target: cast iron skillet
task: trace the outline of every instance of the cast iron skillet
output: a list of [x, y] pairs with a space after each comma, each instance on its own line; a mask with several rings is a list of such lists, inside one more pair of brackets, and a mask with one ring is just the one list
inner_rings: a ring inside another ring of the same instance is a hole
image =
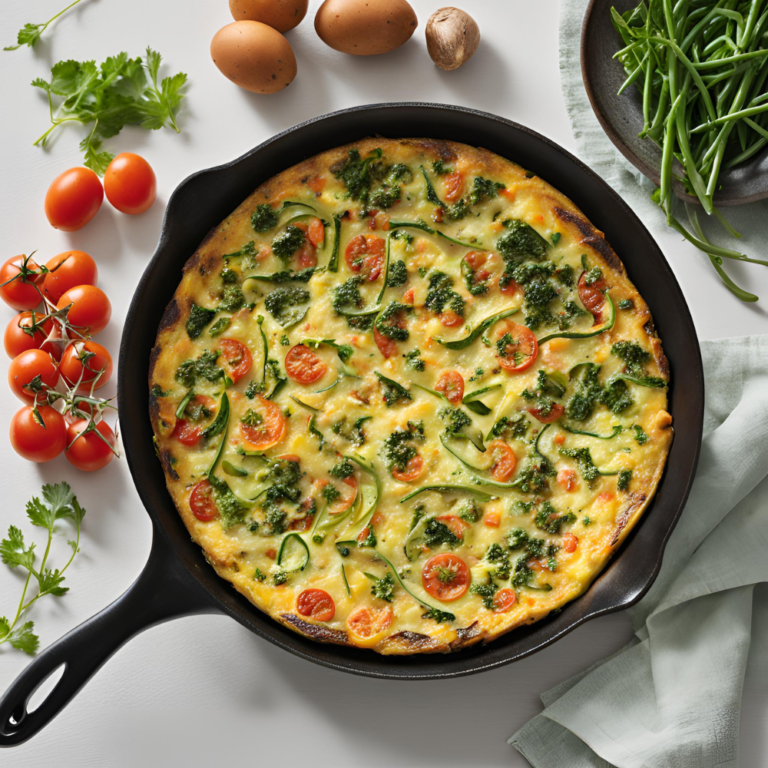
[[[584, 19], [581, 36], [581, 64], [583, 81], [594, 112], [606, 134], [620, 152], [644, 175], [658, 185], [660, 177], [661, 149], [653, 141], [637, 137], [643, 127], [642, 96], [634, 85], [619, 96], [617, 92], [627, 76], [621, 63], [611, 57], [624, 45], [611, 21], [610, 10], [612, 6], [622, 13], [638, 5], [638, 0], [590, 0]], [[739, 205], [768, 198], [768, 148], [754, 155], [749, 161], [736, 168], [725, 170], [719, 175], [719, 186], [713, 201], [719, 206]], [[677, 180], [674, 184], [675, 194], [682, 200], [699, 205], [698, 198], [687, 194], [682, 184]]]
[[[591, 618], [632, 605], [648, 590], [660, 567], [663, 550], [688, 496], [699, 454], [703, 414], [703, 370], [692, 319], [674, 275], [648, 232], [626, 204], [595, 174], [560, 147], [525, 127], [492, 115], [454, 106], [409, 103], [362, 106], [313, 119], [274, 137], [232, 163], [195, 174], [181, 184], [169, 201], [158, 248], [136, 291], [127, 317], [120, 351], [118, 384], [122, 437], [126, 455], [139, 495], [153, 523], [153, 543], [145, 570], [123, 596], [39, 655], [20, 675], [0, 701], [0, 747], [24, 743], [44, 727], [123, 643], [146, 628], [175, 617], [203, 613], [225, 613], [276, 645], [303, 658], [339, 670], [375, 677], [408, 680], [452, 677], [492, 669], [538, 651]], [[167, 492], [161, 466], [154, 453], [148, 411], [148, 362], [161, 316], [180, 279], [182, 266], [210, 229], [232, 212], [261, 182], [310, 155], [374, 134], [390, 137], [425, 137], [450, 139], [488, 148], [525, 166], [571, 197], [606, 234], [653, 313], [671, 365], [671, 407], [676, 431], [666, 471], [653, 504], [616, 558], [587, 592], [556, 615], [513, 632], [486, 646], [475, 646], [450, 655], [383, 657], [369, 651], [315, 643], [272, 621], [215, 574], [189, 536]], [[41, 682], [63, 664], [66, 671], [38, 709], [28, 713], [27, 702]]]

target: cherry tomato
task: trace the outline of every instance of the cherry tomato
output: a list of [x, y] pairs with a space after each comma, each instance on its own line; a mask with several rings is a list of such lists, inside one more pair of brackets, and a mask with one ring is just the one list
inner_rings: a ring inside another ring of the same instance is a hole
[[203, 522], [207, 522], [213, 520], [219, 516], [219, 511], [213, 496], [213, 488], [208, 480], [206, 479], [197, 483], [192, 489], [189, 502], [191, 511], [197, 519]]
[[347, 619], [347, 626], [350, 631], [359, 638], [365, 640], [371, 639], [385, 630], [391, 625], [393, 618], [393, 612], [391, 607], [387, 606], [378, 610], [374, 611], [364, 606], [352, 613]]
[[184, 419], [177, 419], [172, 436], [184, 445], [191, 446], [197, 445], [202, 435], [202, 431], [200, 427]]
[[83, 251], [73, 250], [61, 253], [51, 259], [46, 263], [46, 267], [50, 272], [44, 276], [44, 293], [47, 298], [54, 303], [58, 302], [62, 295], [74, 287], [85, 285], [95, 286], [98, 278], [98, 269], [96, 263], [92, 257]]
[[67, 232], [77, 231], [86, 225], [97, 213], [103, 202], [104, 192], [101, 182], [95, 172], [85, 167], [78, 167], [67, 170], [57, 177], [48, 189], [45, 199], [45, 212], [50, 224], [55, 228]]
[[578, 481], [576, 471], [565, 468], [558, 471], [556, 478], [557, 483], [563, 487], [568, 492], [575, 490], [578, 486]]
[[336, 500], [328, 510], [328, 514], [334, 516], [346, 511], [352, 506], [357, 496], [358, 483], [353, 475], [344, 479], [343, 482], [349, 489], [338, 499]]
[[297, 253], [297, 262], [299, 269], [305, 269], [317, 266], [316, 247], [309, 242], [305, 242], [301, 247]]
[[225, 338], [220, 341], [219, 345], [221, 349], [223, 358], [227, 368], [227, 374], [235, 383], [248, 373], [252, 366], [252, 356], [247, 346], [239, 341], [232, 339]]
[[463, 540], [463, 536], [466, 528], [468, 528], [470, 524], [459, 517], [459, 516], [451, 514], [446, 514], [437, 516], [437, 520], [447, 526], [456, 537]]
[[345, 259], [350, 269], [355, 273], [359, 273], [370, 282], [375, 281], [381, 275], [385, 260], [385, 240], [380, 236], [368, 234], [362, 234], [352, 238], [345, 251]]
[[[397, 356], [399, 350], [397, 341], [379, 332], [378, 328], [374, 327], [374, 340], [377, 347], [383, 356], [387, 359]], [[401, 328], [405, 327], [405, 321], [400, 314], [395, 317], [393, 324], [397, 327]]]
[[82, 471], [91, 472], [101, 469], [111, 462], [114, 457], [115, 434], [111, 427], [104, 421], [100, 421], [92, 430], [87, 429], [89, 422], [85, 420], [77, 420], [67, 426], [67, 449], [65, 455], [71, 464]]
[[563, 537], [563, 548], [565, 552], [570, 553], [575, 552], [578, 547], [579, 539], [575, 535], [570, 532], [566, 532]]
[[493, 598], [493, 608], [495, 613], [503, 613], [511, 609], [515, 604], [517, 600], [516, 592], [510, 588], [503, 588], [496, 593]]
[[459, 556], [449, 553], [444, 553], [433, 556], [425, 563], [422, 569], [422, 585], [426, 592], [433, 597], [443, 602], [450, 602], [458, 599], [466, 593], [471, 581], [470, 571], [466, 563]]
[[564, 412], [564, 407], [557, 403], [553, 403], [548, 413], [544, 413], [539, 407], [532, 407], [527, 409], [529, 413], [535, 417], [538, 421], [545, 424], [554, 422], [561, 417]]
[[38, 411], [43, 421], [45, 426], [40, 425], [35, 418], [32, 406], [25, 406], [16, 413], [11, 421], [10, 432], [10, 438], [12, 446], [19, 455], [30, 461], [41, 463], [56, 458], [67, 446], [67, 434], [65, 421], [61, 414], [50, 406], [39, 406]]
[[307, 346], [300, 344], [292, 347], [286, 355], [284, 364], [287, 375], [294, 381], [302, 385], [308, 385], [316, 382], [324, 376], [328, 369], [325, 362]]
[[[53, 326], [52, 320], [47, 320], [45, 315], [33, 312], [23, 312], [12, 319], [6, 328], [4, 339], [5, 350], [9, 357], [13, 358], [28, 350], [42, 348]], [[45, 347], [53, 347], [57, 346], [49, 343]]]
[[508, 482], [514, 473], [517, 463], [515, 454], [511, 447], [506, 443], [500, 440], [494, 440], [488, 445], [487, 449], [492, 459], [491, 476], [498, 482]]
[[112, 310], [110, 301], [102, 290], [92, 285], [80, 285], [66, 291], [62, 294], [57, 303], [57, 308], [61, 310], [72, 304], [67, 316], [70, 323], [78, 329], [86, 329], [86, 333], [93, 334], [98, 333], [105, 328], [111, 318]]
[[148, 162], [139, 155], [132, 153], [120, 153], [112, 161], [107, 168], [104, 177], [104, 190], [109, 201], [116, 209], [125, 214], [139, 214], [149, 209], [156, 199], [156, 178], [154, 172]]
[[108, 350], [101, 345], [91, 340], [74, 342], [65, 349], [60, 365], [60, 371], [65, 380], [72, 386], [78, 385], [78, 391], [82, 392], [90, 390], [92, 384], [96, 390], [102, 387], [111, 379], [113, 365], [112, 358]]
[[525, 326], [506, 320], [497, 334], [497, 341], [508, 335], [509, 339], [505, 346], [504, 354], [496, 356], [502, 368], [512, 373], [518, 373], [528, 369], [534, 362], [538, 355], [538, 343], [532, 331]]
[[252, 405], [253, 410], [258, 413], [262, 420], [259, 424], [251, 426], [241, 422], [240, 427], [241, 432], [246, 441], [245, 448], [249, 450], [263, 451], [279, 443], [285, 435], [286, 429], [286, 419], [280, 408], [274, 403], [259, 395]]
[[439, 315], [440, 322], [443, 326], [448, 328], [459, 327], [464, 324], [464, 319], [462, 316], [451, 310], [446, 310]]
[[463, 174], [457, 171], [455, 171], [444, 177], [444, 198], [450, 202], [455, 202], [461, 197], [464, 187], [464, 178]]
[[317, 248], [323, 244], [325, 240], [325, 227], [322, 221], [318, 218], [314, 218], [310, 220], [307, 230], [307, 237], [310, 243]]
[[435, 385], [435, 390], [443, 394], [451, 403], [455, 405], [462, 402], [465, 387], [463, 377], [456, 371], [449, 370], [444, 372], [440, 377]]
[[[23, 401], [31, 403], [35, 401], [35, 393], [24, 387], [32, 382], [35, 378], [39, 376], [43, 384], [51, 388], [55, 387], [59, 380], [59, 370], [56, 363], [49, 354], [39, 349], [32, 349], [21, 353], [11, 362], [8, 373], [8, 382], [11, 389], [16, 396]], [[37, 402], [46, 402], [45, 387], [42, 392]]]
[[511, 296], [517, 294], [520, 288], [520, 286], [513, 280], [509, 280], [504, 286], [500, 288], [500, 292], [504, 295]]
[[423, 470], [423, 459], [418, 453], [408, 461], [404, 470], [400, 470], [397, 468], [392, 468], [392, 477], [397, 480], [403, 482], [413, 482], [420, 476]]
[[321, 589], [305, 589], [299, 595], [297, 601], [297, 611], [300, 615], [314, 619], [321, 622], [328, 622], [335, 616], [335, 604], [331, 596], [325, 591]]
[[23, 256], [16, 256], [7, 260], [0, 269], [0, 296], [8, 305], [17, 310], [31, 310], [36, 308], [40, 303], [42, 299], [39, 288], [43, 278], [38, 265], [30, 258]]
[[589, 286], [586, 281], [587, 272], [582, 272], [578, 282], [578, 293], [583, 305], [593, 316], [596, 322], [600, 322], [602, 313], [601, 311], [605, 300], [604, 291], [608, 288], [602, 277], [598, 280]]

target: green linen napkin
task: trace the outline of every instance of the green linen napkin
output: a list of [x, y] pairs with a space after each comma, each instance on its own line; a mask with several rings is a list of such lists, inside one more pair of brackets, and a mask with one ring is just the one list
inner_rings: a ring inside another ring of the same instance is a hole
[[[702, 342], [706, 392], [704, 438], [697, 476], [684, 513], [669, 542], [660, 575], [649, 593], [630, 611], [636, 635], [620, 652], [541, 696], [545, 709], [508, 740], [537, 768], [725, 768], [738, 766], [738, 738], [743, 685], [746, 675], [768, 688], [768, 589], [759, 586], [768, 578], [768, 336]], [[561, 72], [566, 101], [579, 148], [577, 153], [621, 194], [652, 230], [666, 225], [663, 216], [649, 199], [653, 186], [624, 161], [601, 131], [584, 93], [578, 56], [579, 34], [587, 0], [561, 0], [560, 38]], [[728, 212], [731, 221], [746, 232], [762, 231], [757, 220], [765, 221], [766, 205], [759, 204]]]

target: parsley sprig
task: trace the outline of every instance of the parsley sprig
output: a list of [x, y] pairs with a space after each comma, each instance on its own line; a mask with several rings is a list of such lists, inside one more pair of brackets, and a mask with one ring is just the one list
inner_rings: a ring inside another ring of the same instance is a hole
[[129, 58], [126, 52], [107, 58], [100, 66], [94, 61], [79, 62], [74, 60], [60, 61], [52, 67], [50, 82], [40, 78], [33, 80], [32, 85], [45, 91], [48, 98], [51, 126], [34, 142], [35, 146], [45, 146], [51, 134], [59, 127], [69, 122], [79, 122], [92, 127], [89, 133], [80, 143], [85, 165], [102, 176], [114, 155], [102, 148], [103, 140], [116, 136], [127, 125], [137, 125], [148, 130], [157, 130], [168, 125], [179, 134], [176, 115], [184, 95], [182, 91], [188, 76], [182, 72], [159, 80], [161, 55], [148, 47], [144, 58]]
[[29, 23], [24, 25], [17, 35], [17, 45], [13, 46], [8, 46], [3, 49], [6, 51], [13, 51], [18, 49], [24, 45], [33, 48], [49, 25], [77, 4], [82, 0], [75, 0], [62, 10], [56, 14], [46, 22], [37, 24]]
[[[42, 486], [42, 499], [35, 497], [27, 503], [26, 510], [29, 520], [33, 525], [47, 530], [48, 534], [45, 550], [40, 565], [36, 566], [35, 542], [27, 544], [21, 529], [10, 525], [7, 538], [0, 541], [0, 559], [12, 569], [21, 568], [28, 572], [15, 616], [10, 621], [4, 616], [0, 616], [0, 646], [5, 643], [30, 655], [34, 655], [39, 647], [39, 638], [34, 632], [34, 622], [23, 621], [30, 607], [38, 600], [46, 595], [60, 597], [67, 593], [70, 588], [62, 586], [65, 572], [79, 551], [81, 524], [85, 513], [67, 482], [52, 485], [47, 484]], [[72, 555], [61, 570], [49, 567], [49, 557], [56, 523], [62, 520], [68, 520], [75, 528], [75, 539], [67, 541], [72, 549]], [[33, 580], [37, 583], [37, 593], [28, 599], [28, 593]]]

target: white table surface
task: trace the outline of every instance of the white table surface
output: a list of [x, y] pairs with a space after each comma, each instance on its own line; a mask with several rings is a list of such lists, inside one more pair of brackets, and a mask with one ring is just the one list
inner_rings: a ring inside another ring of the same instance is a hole
[[[274, 96], [257, 96], [238, 89], [218, 74], [207, 51], [215, 30], [231, 21], [226, 0], [86, 0], [48, 31], [36, 50], [0, 54], [0, 226], [3, 258], [37, 248], [44, 260], [68, 248], [86, 249], [99, 263], [100, 283], [113, 301], [113, 321], [99, 339], [117, 355], [122, 324], [134, 287], [153, 252], [167, 199], [176, 185], [192, 172], [233, 159], [275, 133], [311, 117], [345, 107], [373, 102], [420, 100], [470, 106], [511, 118], [574, 150], [574, 144], [560, 90], [557, 47], [558, 4], [553, 0], [464, 0], [482, 29], [483, 41], [471, 64], [452, 74], [436, 69], [427, 56], [424, 37], [425, 20], [440, 4], [431, 0], [412, 0], [421, 24], [405, 48], [382, 57], [351, 58], [327, 48], [316, 36], [311, 20], [320, 0], [311, 0], [308, 18], [288, 35], [298, 60], [299, 76], [288, 89]], [[281, 652], [228, 618], [207, 616], [174, 621], [148, 631], [124, 646], [47, 729], [27, 745], [1, 755], [6, 766], [97, 766], [247, 764], [299, 765], [311, 759], [333, 766], [527, 766], [505, 740], [541, 708], [538, 694], [622, 646], [632, 634], [627, 617], [619, 614], [592, 621], [534, 657], [492, 672], [455, 680], [418, 683], [385, 682], [333, 672]], [[157, 204], [141, 218], [123, 216], [106, 204], [85, 230], [69, 235], [50, 228], [43, 214], [43, 197], [56, 174], [81, 162], [77, 144], [85, 129], [66, 126], [46, 152], [31, 143], [48, 125], [44, 96], [28, 85], [35, 76], [47, 77], [52, 63], [68, 58], [101, 60], [123, 49], [136, 56], [149, 44], [163, 54], [170, 70], [189, 73], [188, 95], [180, 119], [182, 134], [127, 129], [107, 146], [114, 151], [138, 151], [152, 163], [160, 182]], [[0, 533], [13, 523], [39, 535], [25, 520], [24, 504], [43, 482], [69, 481], [87, 511], [80, 554], [67, 575], [71, 593], [61, 599], [45, 598], [32, 613], [43, 648], [118, 597], [138, 575], [149, 552], [150, 526], [123, 459], [94, 475], [79, 474], [63, 457], [39, 467], [18, 458], [5, 438], [0, 439]], [[762, 308], [742, 305], [723, 291], [700, 255], [661, 226], [654, 233], [683, 286], [702, 339], [768, 331], [768, 318]], [[24, 3], [5, 3], [0, 21], [0, 44], [10, 44], [24, 22], [45, 20], [67, 3], [62, 0], [37, 0]], [[751, 706], [742, 718], [743, 765], [758, 765], [766, 719], [761, 707]], [[4, 689], [29, 662], [25, 655], [4, 646], [0, 653], [0, 690]], [[19, 577], [0, 566], [0, 615], [15, 611], [20, 585]], [[0, 425], [4, 431], [19, 404], [5, 387], [0, 388]], [[768, 296], [768, 271], [753, 267], [747, 275], [751, 289]], [[727, 314], [710, 311], [719, 300], [728, 304]], [[2, 328], [13, 314], [0, 308]]]

